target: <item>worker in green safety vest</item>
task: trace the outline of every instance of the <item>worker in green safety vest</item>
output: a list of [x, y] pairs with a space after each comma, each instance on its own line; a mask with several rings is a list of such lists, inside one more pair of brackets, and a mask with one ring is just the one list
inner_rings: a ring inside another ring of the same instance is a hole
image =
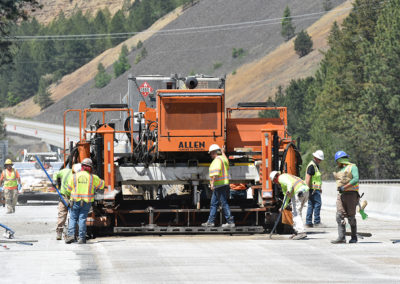
[[338, 187], [337, 190], [338, 190], [336, 219], [338, 226], [338, 237], [336, 240], [332, 240], [331, 243], [335, 244], [346, 243], [346, 239], [345, 237], [346, 231], [345, 224], [345, 218], [347, 218], [349, 222], [351, 230], [351, 238], [349, 243], [358, 243], [357, 233], [356, 208], [359, 202], [360, 196], [358, 192], [359, 190], [359, 175], [358, 168], [355, 164], [350, 162], [347, 154], [343, 151], [339, 151], [335, 153], [335, 161], [340, 169], [339, 172], [344, 173], [346, 177], [350, 177], [348, 182], [342, 186]]
[[2, 172], [0, 178], [0, 186], [2, 183], [3, 187], [1, 188], [4, 192], [5, 202], [7, 206], [7, 214], [15, 213], [15, 207], [18, 200], [18, 192], [20, 192], [22, 187], [21, 184], [21, 179], [19, 174], [17, 170], [13, 168], [13, 164], [11, 159], [7, 159], [4, 164], [5, 168]]
[[304, 181], [300, 178], [296, 176], [286, 173], [282, 174], [278, 171], [272, 171], [270, 174], [270, 178], [273, 183], [280, 185], [283, 193], [285, 197], [285, 202], [280, 210], [285, 209], [288, 205], [289, 201], [292, 200], [293, 228], [295, 232], [290, 238], [294, 240], [298, 240], [303, 239], [307, 237], [304, 227], [302, 219], [302, 210], [304, 206], [308, 199], [309, 188]]
[[[322, 160], [324, 160], [324, 154], [322, 150], [318, 150], [313, 153], [313, 158], [308, 165], [306, 171], [305, 181], [310, 189], [308, 201], [308, 205], [306, 219], [306, 227], [316, 227], [321, 226], [320, 212], [322, 203], [321, 201], [322, 187], [322, 179], [320, 170], [319, 165]], [[312, 219], [314, 214], [314, 225]]]
[[104, 181], [96, 175], [92, 174], [93, 166], [93, 161], [89, 158], [85, 158], [81, 164], [81, 171], [72, 175], [69, 179], [67, 189], [70, 193], [70, 218], [68, 228], [68, 235], [64, 241], [68, 244], [74, 241], [76, 223], [79, 227], [79, 235], [78, 244], [82, 244], [86, 243], [86, 221], [89, 211], [94, 200], [96, 190], [104, 189]]
[[216, 216], [218, 205], [220, 204], [223, 210], [225, 218], [227, 222], [221, 226], [224, 227], [228, 227], [232, 228], [235, 227], [234, 219], [231, 213], [230, 208], [228, 202], [230, 192], [229, 177], [229, 162], [223, 150], [216, 144], [212, 144], [209, 149], [209, 153], [213, 160], [209, 168], [210, 183], [210, 187], [212, 191], [212, 196], [210, 206], [210, 212], [209, 217], [207, 222], [201, 224], [202, 226], [207, 227], [213, 227]]
[[[73, 173], [78, 173], [81, 169], [81, 165], [82, 164], [78, 163], [73, 165], [72, 169], [65, 168], [53, 174], [53, 180], [57, 182], [61, 194], [64, 200], [68, 202], [70, 197], [70, 193], [67, 188], [69, 180]], [[68, 207], [62, 202], [60, 197], [58, 208], [58, 217], [56, 231], [57, 236], [56, 237], [57, 240], [61, 240], [64, 227], [67, 219], [68, 211]]]

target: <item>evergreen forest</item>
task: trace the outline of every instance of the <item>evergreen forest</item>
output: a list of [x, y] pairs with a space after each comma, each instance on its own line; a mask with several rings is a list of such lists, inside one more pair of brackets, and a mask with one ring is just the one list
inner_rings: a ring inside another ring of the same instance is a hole
[[[279, 88], [275, 98], [276, 106], [288, 106], [289, 134], [302, 139], [301, 150], [303, 154], [303, 170], [312, 157], [312, 152], [321, 148], [325, 154], [325, 160], [321, 165], [326, 178], [332, 178], [331, 172], [335, 170], [334, 153], [342, 149], [359, 168], [360, 178], [382, 179], [391, 178], [399, 178], [400, 154], [400, 0], [356, 0], [352, 11], [340, 27], [337, 23], [332, 26], [329, 38], [329, 49], [324, 53], [324, 57], [314, 76], [292, 81], [286, 89]], [[266, 116], [266, 112], [259, 115]]]
[[[131, 36], [150, 27], [154, 22], [177, 7], [193, 0], [143, 0], [141, 1], [127, 1], [122, 9], [113, 15], [106, 9], [97, 11], [94, 15], [84, 14], [78, 9], [71, 17], [66, 18], [62, 12], [48, 25], [41, 24], [34, 18], [9, 27], [11, 38], [16, 38], [12, 43], [11, 49], [12, 55], [12, 63], [0, 65], [0, 106], [5, 107], [14, 105], [35, 95], [34, 101], [40, 105], [42, 109], [53, 103], [46, 88], [51, 84], [58, 81], [65, 75], [74, 71], [107, 49], [117, 45]], [[77, 39], [76, 35], [85, 35]], [[67, 39], [69, 35], [74, 37]]]

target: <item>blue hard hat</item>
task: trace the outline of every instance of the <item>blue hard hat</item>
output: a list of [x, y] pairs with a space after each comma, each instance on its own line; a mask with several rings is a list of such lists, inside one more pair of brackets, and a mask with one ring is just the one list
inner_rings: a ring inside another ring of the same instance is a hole
[[339, 159], [344, 157], [348, 157], [348, 155], [343, 151], [339, 151], [335, 153], [335, 162]]

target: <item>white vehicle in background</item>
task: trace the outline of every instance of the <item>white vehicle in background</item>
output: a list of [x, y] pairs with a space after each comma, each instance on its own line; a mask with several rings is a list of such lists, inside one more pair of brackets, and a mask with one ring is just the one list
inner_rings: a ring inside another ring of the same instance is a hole
[[60, 170], [63, 165], [63, 161], [59, 152], [28, 152], [24, 149], [24, 155], [22, 161], [14, 163], [14, 167], [19, 173], [21, 177], [22, 189], [18, 197], [18, 202], [21, 204], [25, 204], [29, 200], [45, 200], [58, 201], [58, 195], [48, 179], [45, 173], [36, 159], [37, 156], [50, 176], [51, 178], [54, 173]]

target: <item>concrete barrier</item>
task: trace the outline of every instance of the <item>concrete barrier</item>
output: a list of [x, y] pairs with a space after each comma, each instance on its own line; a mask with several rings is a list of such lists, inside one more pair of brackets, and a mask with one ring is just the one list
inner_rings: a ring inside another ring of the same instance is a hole
[[[360, 194], [365, 193], [361, 200], [367, 200], [368, 204], [365, 211], [370, 217], [381, 218], [400, 219], [400, 183], [393, 184], [383, 183], [377, 184], [360, 184], [360, 188], [359, 190]], [[337, 187], [335, 181], [324, 181], [322, 187], [322, 196], [323, 208], [327, 209], [336, 210]]]

